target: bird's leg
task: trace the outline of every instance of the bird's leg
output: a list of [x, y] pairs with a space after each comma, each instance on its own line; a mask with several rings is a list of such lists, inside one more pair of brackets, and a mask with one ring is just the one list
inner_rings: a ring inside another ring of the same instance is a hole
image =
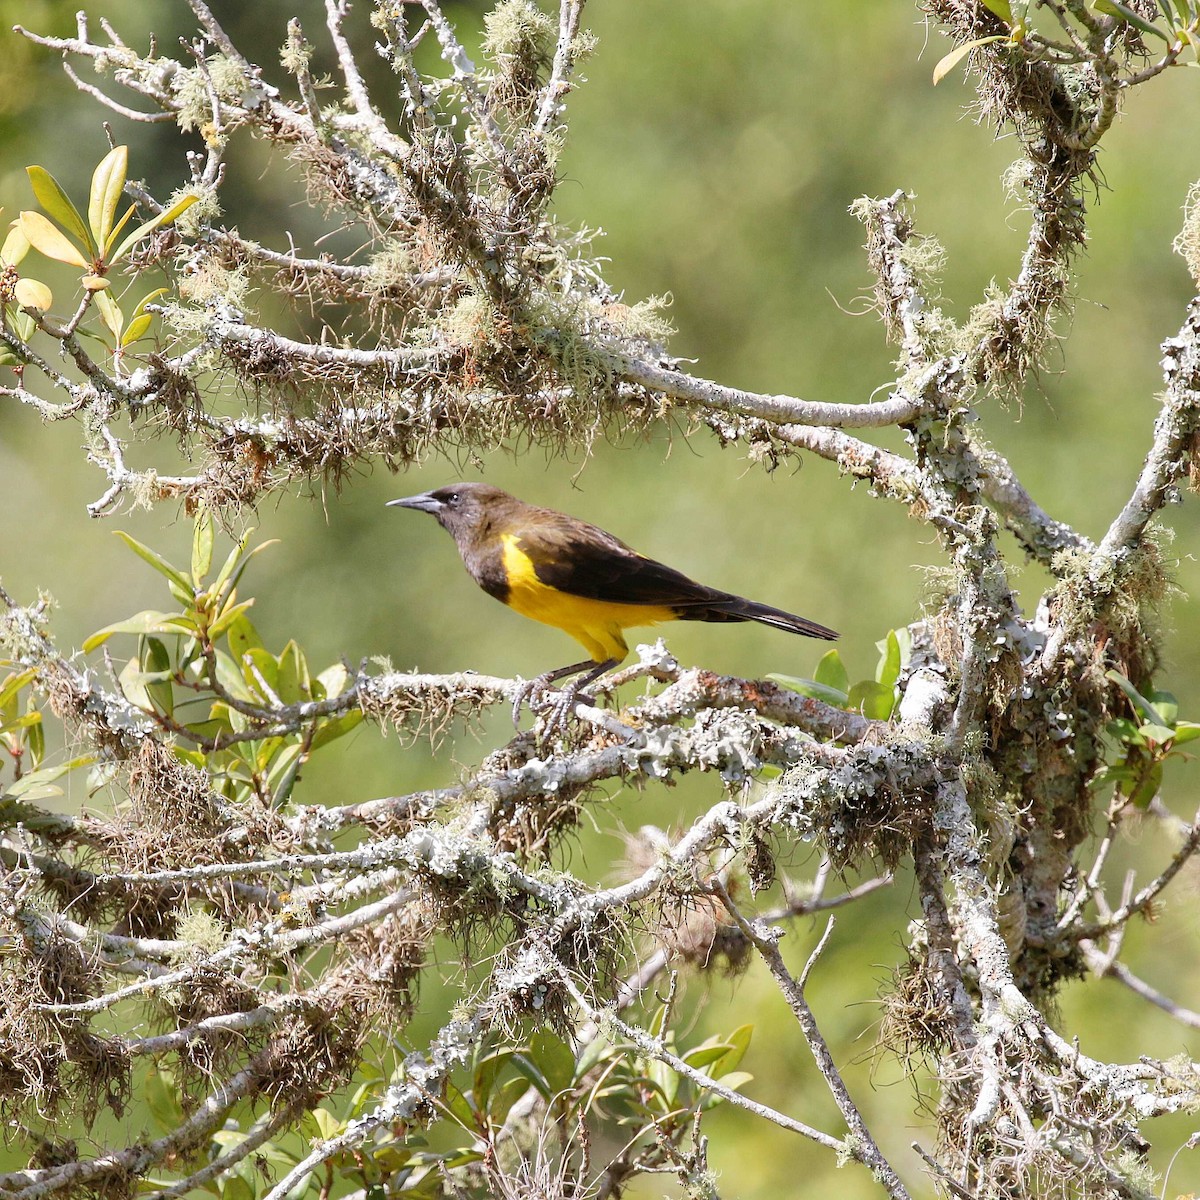
[[620, 662], [620, 658], [611, 658], [603, 662], [588, 664], [593, 668], [580, 678], [563, 687], [556, 698], [546, 719], [545, 730], [547, 735], [559, 728], [565, 726], [567, 718], [578, 702], [593, 703], [593, 699], [582, 690]]
[[513, 705], [513, 725], [519, 727], [520, 707], [527, 699], [531, 700], [538, 693], [544, 691], [557, 681], [587, 671], [586, 675], [562, 691], [560, 698], [555, 703], [553, 717], [549, 728], [553, 728], [565, 718], [566, 713], [579, 697], [580, 690], [598, 678], [604, 673], [619, 663], [619, 659], [611, 658], [600, 663], [591, 659], [547, 672], [523, 683], [518, 689]]

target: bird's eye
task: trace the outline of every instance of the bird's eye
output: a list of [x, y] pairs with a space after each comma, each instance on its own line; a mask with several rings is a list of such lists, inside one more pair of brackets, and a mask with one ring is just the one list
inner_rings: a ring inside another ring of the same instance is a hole
[[461, 495], [458, 493], [451, 493], [445, 497], [445, 504], [450, 507], [457, 507], [461, 502]]

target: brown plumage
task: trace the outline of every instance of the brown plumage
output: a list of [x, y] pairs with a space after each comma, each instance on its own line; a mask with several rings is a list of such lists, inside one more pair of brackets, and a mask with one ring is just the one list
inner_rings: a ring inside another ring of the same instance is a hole
[[621, 661], [628, 654], [623, 629], [675, 620], [722, 622], [755, 621], [804, 636], [833, 640], [838, 634], [819, 624], [774, 607], [697, 583], [675, 569], [641, 555], [605, 530], [562, 513], [523, 502], [498, 488], [483, 483], [458, 483], [390, 503], [431, 513], [453, 537], [467, 570], [483, 589], [522, 614], [564, 630], [584, 646], [591, 660], [562, 670], [564, 674], [599, 664], [591, 677]]

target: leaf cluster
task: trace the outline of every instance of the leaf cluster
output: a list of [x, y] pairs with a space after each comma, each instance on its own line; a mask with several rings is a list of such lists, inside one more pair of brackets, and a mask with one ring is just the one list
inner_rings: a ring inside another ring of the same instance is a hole
[[252, 529], [241, 536], [211, 580], [215, 536], [211, 514], [203, 509], [195, 520], [190, 571], [174, 566], [155, 551], [120, 530], [115, 535], [164, 578], [176, 606], [166, 610], [146, 610], [98, 630], [83, 643], [85, 652], [93, 652], [118, 633], [138, 636], [137, 650], [118, 675], [124, 694], [160, 728], [183, 743], [176, 751], [180, 758], [208, 772], [229, 801], [244, 802], [253, 796], [274, 809], [286, 804], [304, 763], [312, 753], [351, 732], [364, 718], [363, 711], [349, 700], [339, 706], [326, 704], [346, 694], [351, 676], [344, 664], [335, 664], [314, 675], [300, 646], [292, 639], [277, 654], [267, 648], [249, 616], [254, 599], [239, 599], [238, 586], [254, 557], [274, 543], [249, 544]]
[[1145, 696], [1119, 671], [1111, 668], [1105, 676], [1124, 693], [1134, 717], [1116, 717], [1108, 722], [1106, 731], [1114, 745], [1114, 760], [1106, 763], [1093, 779], [1093, 786], [1113, 785], [1118, 796], [1135, 807], [1145, 811], [1161, 787], [1165, 762], [1170, 758], [1187, 757], [1177, 748], [1200, 737], [1200, 723], [1179, 718], [1179, 703], [1170, 691], [1156, 690]]
[[830, 650], [821, 658], [811, 679], [771, 673], [768, 678], [792, 690], [836, 707], [861, 714], [870, 719], [887, 721], [900, 701], [900, 679], [911, 658], [911, 635], [907, 629], [889, 631], [883, 640], [875, 643], [880, 655], [873, 677], [851, 683], [849, 674], [838, 650]]

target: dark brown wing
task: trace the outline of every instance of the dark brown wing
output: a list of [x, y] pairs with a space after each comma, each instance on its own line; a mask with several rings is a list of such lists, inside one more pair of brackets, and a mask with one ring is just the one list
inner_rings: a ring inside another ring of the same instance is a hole
[[518, 548], [529, 557], [541, 582], [569, 594], [616, 603], [664, 606], [701, 604], [733, 598], [723, 593], [696, 583], [682, 573], [637, 553], [617, 538], [598, 527], [549, 510], [538, 510], [535, 517], [516, 530]]
[[838, 636], [833, 630], [791, 613], [699, 584], [671, 567], [639, 554], [603, 529], [550, 510], [538, 510], [536, 518], [516, 529], [519, 549], [528, 556], [540, 581], [568, 594], [616, 603], [674, 608], [679, 619], [715, 622], [756, 621], [802, 635], [831, 640]]

